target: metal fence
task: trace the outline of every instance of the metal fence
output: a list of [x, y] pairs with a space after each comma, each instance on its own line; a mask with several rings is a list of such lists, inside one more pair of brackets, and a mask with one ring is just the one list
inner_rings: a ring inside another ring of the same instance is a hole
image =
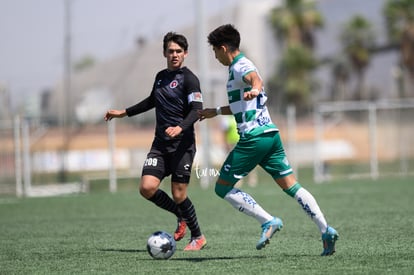
[[[20, 167], [22, 161], [20, 152], [21, 150], [21, 144], [14, 141], [20, 140], [20, 127], [16, 128], [13, 124], [13, 121], [0, 121], [0, 194], [16, 194], [19, 196], [21, 196], [23, 192], [22, 187], [22, 174], [20, 169], [16, 169], [16, 165]], [[16, 119], [15, 123], [20, 123]]]
[[366, 176], [375, 179], [382, 175], [406, 175], [414, 170], [414, 148], [411, 143], [414, 135], [414, 126], [412, 122], [414, 115], [414, 100], [409, 99], [391, 101], [369, 102], [345, 102], [323, 103], [316, 106], [315, 113], [315, 139], [314, 168], [314, 181], [320, 182], [337, 177], [357, 178]]
[[[139, 127], [112, 122], [94, 127], [88, 125], [66, 131], [46, 127], [39, 124], [17, 117], [12, 121], [0, 121], [0, 194], [8, 194], [18, 196], [54, 195], [88, 191], [89, 182], [100, 180], [107, 183], [108, 191], [117, 192], [118, 180], [122, 178], [138, 178], [153, 136], [153, 128], [144, 130]], [[313, 167], [315, 182], [321, 182], [338, 177], [357, 178], [367, 176], [374, 179], [383, 175], [405, 175], [414, 171], [414, 148], [411, 144], [411, 140], [414, 135], [414, 127], [411, 120], [414, 116], [414, 100], [406, 99], [401, 101], [365, 102], [345, 102], [323, 103], [316, 105], [313, 119], [297, 119], [294, 106], [289, 107], [285, 115], [278, 114], [273, 117], [280, 129], [290, 163], [298, 175], [301, 167]], [[218, 121], [210, 120], [208, 126], [211, 139], [209, 147], [205, 151], [202, 143], [199, 144], [193, 169], [201, 185], [205, 187], [205, 183], [214, 182], [216, 175], [196, 173], [202, 171], [216, 171], [226, 153], [220, 137]], [[61, 181], [61, 169], [79, 175], [75, 181]], [[70, 140], [70, 145], [62, 151], [62, 140]], [[214, 163], [204, 163], [206, 154]], [[63, 139], [64, 134], [71, 135]], [[196, 131], [200, 131], [197, 124]]]

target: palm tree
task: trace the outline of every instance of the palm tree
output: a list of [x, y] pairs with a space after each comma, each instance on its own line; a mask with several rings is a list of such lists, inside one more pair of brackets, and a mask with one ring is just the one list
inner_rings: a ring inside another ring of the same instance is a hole
[[332, 101], [341, 101], [346, 100], [349, 93], [349, 85], [351, 74], [351, 67], [350, 63], [347, 58], [341, 55], [341, 56], [334, 58], [331, 62], [332, 66], [331, 71], [332, 80], [333, 82], [330, 91], [329, 99]]
[[375, 41], [375, 35], [371, 23], [363, 17], [359, 15], [356, 15], [351, 18], [349, 22], [345, 24], [340, 37], [344, 51], [350, 62], [356, 74], [357, 80], [356, 84], [355, 99], [359, 100], [363, 98], [364, 91], [363, 86], [365, 72], [369, 64], [371, 58], [371, 54], [370, 50], [374, 47]]
[[313, 49], [315, 45], [314, 30], [323, 26], [323, 19], [321, 14], [317, 11], [315, 3], [313, 1], [297, 0], [286, 0], [284, 6], [273, 9], [270, 19], [279, 41], [284, 42], [284, 46], [294, 44], [301, 44], [311, 49]]
[[[388, 0], [384, 6], [383, 11], [386, 21], [387, 34], [391, 44], [395, 43], [400, 46], [400, 65], [403, 71], [403, 75], [407, 89], [405, 93], [408, 95], [409, 91], [413, 90], [414, 68], [414, 0]], [[403, 95], [405, 91], [401, 91]]]
[[314, 33], [316, 29], [323, 26], [323, 19], [320, 13], [316, 9], [314, 1], [298, 0], [286, 0], [284, 5], [276, 8], [272, 10], [270, 18], [271, 25], [274, 29], [277, 39], [282, 47], [283, 53], [277, 72], [277, 76], [269, 82], [269, 86], [278, 87], [275, 89], [284, 91], [286, 103], [292, 103], [300, 107], [305, 105], [312, 91], [313, 83], [311, 73], [314, 68], [316, 63], [313, 57], [313, 51], [315, 44], [315, 37]]
[[292, 45], [287, 47], [283, 53], [281, 61], [279, 65], [280, 67], [279, 74], [276, 81], [279, 83], [279, 88], [285, 92], [285, 100], [289, 103], [294, 103], [298, 108], [304, 108], [309, 100], [309, 96], [313, 89], [314, 83], [309, 72], [313, 70], [316, 66], [316, 61], [313, 57], [312, 52], [307, 48], [300, 45]]

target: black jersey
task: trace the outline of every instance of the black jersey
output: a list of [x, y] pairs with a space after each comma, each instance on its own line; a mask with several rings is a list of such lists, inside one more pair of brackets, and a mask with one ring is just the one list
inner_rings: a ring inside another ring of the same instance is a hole
[[[190, 123], [184, 121], [192, 110], [194, 114], [194, 103], [199, 103], [196, 109], [202, 109], [202, 97], [200, 89], [200, 84], [197, 76], [186, 67], [183, 67], [177, 70], [173, 71], [165, 69], [157, 73], [150, 96], [143, 101], [127, 109], [128, 116], [135, 115], [155, 107], [156, 111], [156, 123], [155, 140], [167, 141], [180, 139], [184, 139], [193, 143], [195, 139], [194, 134], [194, 128], [193, 124], [197, 119], [193, 113]], [[172, 139], [165, 134], [165, 130], [171, 126], [185, 125], [183, 131], [178, 137]]]

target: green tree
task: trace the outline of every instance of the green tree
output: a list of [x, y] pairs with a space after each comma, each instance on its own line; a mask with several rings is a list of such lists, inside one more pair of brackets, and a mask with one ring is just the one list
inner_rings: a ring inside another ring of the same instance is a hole
[[351, 75], [351, 69], [352, 71], [351, 65], [348, 59], [345, 56], [341, 55], [340, 56], [333, 58], [331, 62], [331, 68], [332, 86], [329, 92], [330, 92], [329, 96], [329, 100], [334, 101], [341, 101], [346, 100], [349, 93], [349, 87]]
[[309, 100], [309, 96], [311, 93], [315, 84], [310, 73], [316, 66], [316, 61], [313, 57], [312, 52], [307, 48], [300, 45], [291, 45], [284, 50], [279, 66], [279, 72], [276, 78], [275, 78], [278, 88], [284, 91], [284, 100], [288, 103], [294, 104], [300, 108], [304, 108]]
[[371, 50], [375, 45], [375, 34], [371, 24], [367, 19], [359, 15], [355, 15], [345, 24], [340, 37], [344, 52], [348, 58], [356, 75], [356, 87], [354, 99], [360, 100], [365, 97], [363, 84], [366, 70], [369, 64], [371, 57]]
[[383, 10], [383, 14], [385, 17], [386, 26], [389, 42], [392, 44], [398, 44], [400, 51], [400, 64], [403, 74], [406, 91], [401, 91], [401, 95], [405, 93], [409, 95], [413, 93], [408, 92], [413, 90], [414, 68], [414, 0], [388, 0], [384, 6]]
[[298, 107], [301, 108], [307, 105], [311, 93], [314, 82], [312, 79], [312, 72], [315, 68], [316, 63], [313, 54], [313, 50], [315, 46], [315, 31], [323, 26], [323, 19], [321, 14], [317, 10], [314, 1], [296, 0], [286, 0], [283, 6], [277, 7], [271, 11], [270, 20], [272, 26], [275, 32], [276, 37], [282, 48], [282, 57], [275, 76], [269, 83], [271, 90], [283, 91], [283, 99], [278, 95], [275, 99], [280, 103], [294, 104]]

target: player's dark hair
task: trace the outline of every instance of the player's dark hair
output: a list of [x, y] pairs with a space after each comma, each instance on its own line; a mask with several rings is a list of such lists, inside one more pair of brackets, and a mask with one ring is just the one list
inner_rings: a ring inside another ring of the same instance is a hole
[[214, 47], [219, 47], [225, 45], [229, 47], [229, 50], [233, 51], [239, 49], [240, 43], [240, 35], [238, 31], [233, 25], [229, 24], [225, 24], [217, 28], [208, 35], [208, 43]]
[[187, 39], [183, 35], [175, 33], [176, 32], [169, 32], [164, 36], [163, 43], [163, 48], [164, 52], [167, 50], [168, 44], [171, 41], [177, 44], [186, 51], [188, 50], [188, 44]]

